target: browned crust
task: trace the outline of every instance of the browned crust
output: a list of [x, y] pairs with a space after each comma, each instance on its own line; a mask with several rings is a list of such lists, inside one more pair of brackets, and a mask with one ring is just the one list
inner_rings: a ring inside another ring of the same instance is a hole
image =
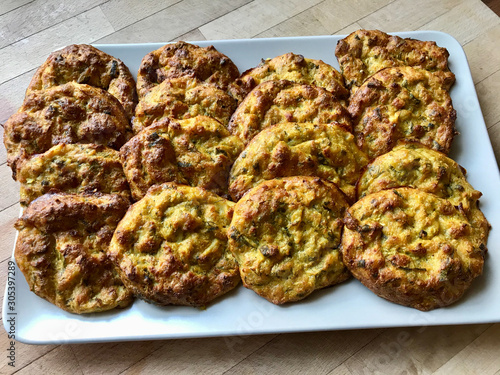
[[230, 118], [237, 106], [237, 101], [224, 91], [197, 79], [186, 76], [166, 79], [158, 85], [153, 87], [140, 101], [137, 106], [133, 123], [134, 132], [137, 133], [145, 127], [149, 126], [155, 121], [165, 117], [170, 117], [176, 119], [185, 119], [194, 117], [200, 115], [209, 116], [214, 118], [226, 126], [229, 122]]
[[303, 123], [307, 122], [324, 124], [334, 122], [341, 124], [348, 130], [352, 132], [352, 121], [349, 113], [334, 94], [321, 87], [284, 80], [266, 81], [256, 86], [244, 99], [233, 114], [229, 123], [229, 131], [248, 144], [252, 138], [262, 130], [277, 123], [290, 122]]
[[119, 152], [110, 148], [101, 145], [87, 144], [60, 144], [53, 147], [43, 154], [38, 154], [24, 161], [18, 165], [17, 180], [21, 183], [20, 198], [21, 205], [26, 206], [35, 199], [49, 192], [60, 192], [78, 194], [92, 194], [96, 193], [113, 194], [119, 194], [130, 200], [130, 190], [121, 164]]
[[390, 151], [400, 139], [416, 140], [434, 149], [447, 154], [450, 150], [453, 138], [456, 133], [455, 128], [456, 112], [453, 107], [451, 98], [447, 90], [442, 87], [445, 77], [441, 71], [432, 73], [421, 69], [410, 67], [395, 67], [383, 69], [365, 81], [352, 97], [348, 109], [352, 116], [354, 124], [354, 133], [357, 139], [358, 146], [372, 158]]
[[365, 30], [361, 29], [353, 32], [345, 38], [338, 41], [335, 52], [337, 58], [346, 82], [347, 87], [355, 89], [360, 86], [367, 78], [383, 68], [398, 66], [411, 66], [434, 72], [439, 71], [446, 72], [446, 79], [445, 88], [449, 89], [455, 80], [454, 75], [449, 71], [448, 64], [449, 53], [445, 48], [439, 47], [432, 41], [422, 41], [409, 38], [404, 39], [395, 35], [390, 35], [378, 30]]
[[141, 98], [151, 89], [166, 79], [184, 76], [195, 78], [220, 89], [226, 91], [229, 84], [239, 76], [239, 70], [229, 57], [217, 51], [214, 46], [201, 47], [181, 41], [166, 45], [156, 50], [151, 52], [144, 57], [139, 68], [137, 82], [137, 92]]
[[110, 249], [114, 262], [119, 266], [122, 280], [137, 296], [160, 305], [175, 305], [204, 306], [237, 286], [240, 280], [237, 264], [227, 247], [227, 229], [233, 213], [233, 203], [203, 189], [170, 183], [152, 186], [145, 197], [131, 207], [115, 231]]
[[230, 94], [241, 102], [249, 92], [259, 84], [265, 81], [272, 80], [289, 80], [299, 83], [313, 85], [321, 87], [331, 92], [336, 98], [340, 100], [348, 98], [349, 92], [344, 85], [344, 80], [341, 74], [331, 66], [320, 60], [313, 60], [297, 54], [291, 53], [287, 53], [271, 59], [263, 60], [257, 67], [247, 70], [237, 79], [231, 85], [229, 89]]
[[15, 179], [16, 168], [19, 161], [32, 155], [45, 152], [55, 145], [65, 143], [88, 143], [99, 144], [118, 149], [132, 136], [131, 126], [122, 107], [116, 98], [104, 90], [75, 82], [70, 82], [63, 85], [57, 86], [41, 91], [35, 91], [27, 95], [20, 109], [8, 119], [4, 126], [4, 143], [7, 150], [7, 161], [13, 172]]
[[275, 304], [282, 304], [302, 300], [316, 290], [342, 282], [350, 277], [342, 262], [339, 250], [344, 213], [348, 206], [341, 191], [333, 184], [315, 177], [298, 176], [264, 181], [252, 189], [237, 202], [229, 231], [229, 247], [238, 262], [243, 285]]
[[123, 286], [116, 269], [106, 253], [115, 228], [127, 209], [129, 201], [116, 195], [87, 196], [64, 194], [46, 194], [32, 202], [15, 225], [19, 233], [15, 250], [16, 262], [33, 292], [64, 310], [78, 314], [104, 311], [118, 307], [124, 307], [131, 303], [133, 295]]
[[265, 129], [254, 138], [236, 160], [231, 170], [229, 182], [229, 191], [233, 199], [237, 201], [251, 188], [263, 181], [281, 177], [294, 176], [316, 176], [336, 184], [346, 196], [349, 202], [355, 202], [355, 184], [363, 168], [367, 162], [367, 156], [358, 149], [352, 134], [336, 123], [329, 124], [293, 123], [284, 123], [275, 125]]
[[228, 178], [231, 166], [243, 148], [241, 141], [230, 133], [223, 125], [214, 119], [204, 116], [198, 116], [190, 119], [176, 120], [164, 118], [145, 128], [120, 149], [122, 162], [134, 199], [141, 199], [152, 185], [167, 182], [173, 182], [202, 187], [222, 196], [228, 196]]
[[376, 294], [395, 303], [425, 311], [450, 305], [458, 300], [470, 286], [473, 280], [482, 273], [486, 244], [480, 245], [475, 233], [464, 215], [448, 201], [431, 194], [410, 188], [397, 188], [378, 192], [366, 196], [350, 207], [346, 214], [342, 248], [344, 262], [353, 275]]
[[107, 91], [118, 99], [130, 119], [133, 116], [135, 107], [137, 103], [137, 95], [135, 87], [135, 81], [127, 66], [120, 60], [103, 52], [93, 46], [84, 44], [73, 44], [52, 53], [36, 72], [31, 81], [27, 90], [27, 94], [37, 90], [43, 90], [69, 82], [73, 81], [103, 89]]

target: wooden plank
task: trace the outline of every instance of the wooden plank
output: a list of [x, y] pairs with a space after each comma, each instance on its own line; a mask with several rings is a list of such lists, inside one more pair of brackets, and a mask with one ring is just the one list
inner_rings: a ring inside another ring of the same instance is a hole
[[68, 345], [59, 345], [44, 355], [23, 368], [16, 372], [17, 375], [28, 375], [51, 374], [83, 374], [77, 359], [73, 352], [72, 347]]
[[119, 374], [126, 370], [133, 365], [157, 350], [164, 344], [162, 341], [146, 341], [142, 342], [131, 342], [75, 345], [70, 346], [79, 364], [81, 371], [85, 374], [105, 374], [110, 375], [115, 374]]
[[[26, 89], [36, 69], [33, 69], [16, 77], [4, 83], [0, 84], [0, 123], [4, 123], [13, 113], [15, 113], [22, 104]], [[6, 159], [5, 154], [5, 150], [2, 145], [0, 148], [0, 164], [5, 162]], [[3, 138], [3, 128], [0, 127], [0, 131]]]
[[471, 71], [474, 83], [480, 82], [499, 70], [500, 68], [500, 56], [498, 52], [498, 40], [500, 40], [500, 24], [499, 24], [468, 43], [463, 47], [467, 57]]
[[466, 44], [500, 23], [500, 18], [479, 0], [466, 0], [449, 11], [419, 27], [423, 30], [435, 30], [447, 32], [456, 38], [462, 45]]
[[200, 30], [207, 39], [222, 39], [245, 38], [251, 38], [266, 30], [291, 17], [300, 13], [314, 5], [318, 4], [320, 0], [290, 0], [286, 2], [270, 2], [266, 0], [255, 0], [219, 18], [200, 27]]
[[424, 325], [421, 327], [389, 329], [372, 341], [344, 363], [351, 372], [357, 374], [400, 374], [402, 369], [406, 369], [410, 373], [431, 373], [443, 365], [451, 357], [458, 353], [486, 330], [490, 325], [457, 326], [439, 327], [428, 327]]
[[180, 2], [182, 0], [167, 0], [163, 1], [151, 0], [144, 0], [140, 1], [132, 0], [112, 0], [104, 3], [100, 7], [108, 20], [115, 30], [119, 30], [165, 9], [176, 3]]
[[[0, 261], [3, 262], [11, 259], [12, 254], [15, 243], [15, 239], [16, 231], [14, 228], [14, 224], [18, 217], [20, 212], [20, 208], [18, 204], [11, 206], [0, 211]], [[0, 268], [0, 276], [4, 276], [7, 274], [6, 268]], [[1, 279], [2, 283], [5, 279], [2, 277]], [[4, 288], [0, 288], [1, 292]]]
[[498, 373], [500, 366], [500, 324], [498, 323], [489, 328], [473, 342], [462, 350], [459, 354], [455, 356], [436, 371], [435, 375], [446, 374], [480, 374], [485, 375]]
[[442, 1], [424, 0], [416, 2], [412, 0], [397, 0], [377, 11], [358, 21], [360, 25], [367, 29], [379, 29], [386, 32], [392, 32], [413, 30], [436, 18], [438, 16], [447, 12], [465, 0], [450, 0]]
[[278, 373], [291, 374], [328, 374], [359, 350], [380, 335], [385, 330], [364, 330], [286, 334], [281, 334], [226, 373], [227, 375], [232, 374]]
[[206, 39], [202, 33], [197, 28], [195, 29], [190, 31], [182, 35], [181, 35], [171, 41], [201, 41], [206, 40]]
[[256, 35], [255, 37], [260, 38], [282, 37], [297, 36], [320, 35], [326, 35], [330, 34], [329, 32], [313, 14], [310, 8], [296, 15]]
[[11, 206], [18, 202], [19, 202], [19, 183], [12, 179], [12, 173], [11, 169], [6, 165], [8, 164], [0, 165], [0, 179], [2, 182], [2, 192], [0, 195], [0, 209]]
[[29, 3], [33, 2], [33, 0], [2, 0], [0, 3], [0, 15], [2, 15], [15, 9], [21, 8], [23, 6]]
[[[9, 69], [2, 69], [0, 76], [0, 81], [5, 81], [11, 79], [20, 75], [31, 69], [38, 67], [47, 57], [51, 51], [61, 48], [69, 44], [87, 43], [91, 43], [100, 38], [113, 32], [113, 28], [106, 19], [100, 8], [94, 8], [77, 16], [67, 20], [28, 38], [15, 43], [8, 47], [14, 49], [15, 54], [24, 57], [17, 66], [15, 58], [9, 65]], [[4, 56], [3, 48], [0, 52], [0, 57], [3, 61], [6, 56], [10, 56], [13, 52], [7, 49]]]
[[342, 29], [336, 31], [335, 34], [340, 35], [348, 35], [353, 32], [362, 28], [362, 27], [359, 23], [355, 22]]
[[488, 129], [489, 136], [492, 144], [493, 150], [494, 150], [496, 159], [497, 165], [500, 165], [500, 122], [499, 122], [489, 128]]
[[236, 0], [229, 2], [188, 0], [184, 0], [157, 13], [98, 40], [99, 43], [129, 43], [154, 42], [165, 43], [176, 38], [241, 6], [249, 2], [251, 0]]
[[482, 0], [488, 7], [498, 15], [500, 16], [500, 0]]
[[[11, 374], [22, 369], [34, 361], [55, 349], [58, 345], [27, 345], [15, 340], [14, 349], [15, 347], [15, 367], [9, 366], [10, 359], [7, 358], [8, 354], [7, 349], [10, 349], [12, 339], [8, 337], [8, 333], [4, 329], [0, 329], [0, 346], [2, 349], [2, 357], [0, 361], [0, 374]], [[55, 374], [55, 372], [47, 372], [47, 374]]]
[[351, 375], [353, 374], [348, 368], [345, 364], [341, 364], [329, 373], [327, 374], [330, 375]]
[[165, 341], [163, 346], [159, 349], [153, 352], [146, 358], [138, 362], [122, 373], [125, 374], [135, 374], [139, 373], [148, 374], [158, 374], [167, 372], [173, 374], [220, 374], [234, 367], [240, 368], [239, 363], [255, 351], [276, 337], [276, 335], [260, 335], [257, 336], [178, 340]]
[[0, 48], [8, 45], [65, 21], [105, 2], [105, 0], [70, 1], [62, 2], [59, 0], [38, 0], [0, 16], [0, 25], [2, 25], [2, 32], [0, 35]]
[[395, 0], [376, 0], [372, 1], [368, 0], [355, 0], [353, 1], [325, 1], [312, 8], [312, 13], [320, 22], [324, 27], [328, 29], [330, 34], [337, 34], [338, 30], [344, 29], [351, 24], [357, 22], [361, 19], [378, 10], [382, 9], [391, 4]]
[[486, 125], [488, 128], [500, 121], [500, 107], [498, 104], [498, 99], [500, 96], [500, 71], [497, 72], [489, 76], [488, 79], [485, 79], [476, 85], [476, 89], [479, 100], [484, 117]]

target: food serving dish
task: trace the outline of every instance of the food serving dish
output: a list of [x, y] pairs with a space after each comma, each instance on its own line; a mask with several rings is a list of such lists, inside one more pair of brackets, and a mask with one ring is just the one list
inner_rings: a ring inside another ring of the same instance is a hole
[[[492, 225], [483, 275], [474, 281], [470, 289], [461, 300], [449, 307], [423, 312], [391, 303], [379, 298], [355, 279], [316, 292], [303, 301], [283, 306], [276, 306], [241, 286], [215, 301], [204, 309], [175, 306], [160, 307], [138, 300], [126, 309], [86, 315], [78, 315], [67, 313], [32, 293], [19, 269], [15, 267], [15, 304], [8, 304], [8, 281], [4, 297], [3, 320], [8, 332], [10, 328], [9, 318], [15, 317], [16, 340], [34, 344], [57, 343], [76, 343], [240, 335], [309, 331], [484, 323], [500, 321], [500, 248], [500, 201], [497, 197], [500, 187], [499, 171], [488, 135], [465, 54], [459, 43], [448, 34], [434, 31], [396, 32], [399, 36], [433, 41], [450, 52], [449, 66], [456, 76], [456, 82], [450, 92], [457, 115], [456, 127], [460, 134], [455, 137], [450, 156], [466, 169], [469, 182], [482, 193], [481, 208]], [[337, 41], [345, 36], [315, 36], [305, 37], [191, 42], [201, 46], [213, 45], [221, 52], [230, 57], [242, 72], [257, 65], [263, 58], [270, 58], [290, 52], [321, 60], [339, 69], [334, 53]], [[143, 56], [166, 43], [149, 44], [95, 45], [99, 49], [122, 60], [135, 76]]]

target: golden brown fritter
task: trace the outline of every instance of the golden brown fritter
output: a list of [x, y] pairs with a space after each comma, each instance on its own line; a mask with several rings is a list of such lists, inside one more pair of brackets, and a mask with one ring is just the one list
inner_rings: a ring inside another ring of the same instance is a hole
[[350, 207], [346, 214], [342, 245], [343, 259], [345, 264], [356, 278], [378, 295], [390, 301], [424, 311], [449, 305], [458, 300], [470, 286], [473, 279], [482, 273], [486, 243], [480, 245], [470, 224], [462, 212], [449, 201], [417, 189], [407, 188], [385, 190], [367, 195]]
[[422, 41], [409, 38], [404, 39], [397, 36], [392, 36], [378, 30], [357, 30], [338, 42], [335, 53], [347, 86], [355, 91], [367, 78], [384, 68], [399, 66], [411, 66], [427, 70], [432, 72], [437, 71], [445, 72], [445, 89], [449, 89], [456, 79], [448, 68], [448, 52], [445, 48], [439, 47], [433, 41]]
[[217, 51], [214, 46], [201, 47], [181, 41], [175, 43], [169, 44], [149, 53], [143, 58], [138, 72], [137, 83], [137, 91], [141, 99], [146, 93], [166, 79], [184, 76], [195, 78], [220, 89], [226, 91], [229, 84], [239, 76], [239, 70], [229, 57]]
[[490, 225], [478, 207], [478, 200], [482, 194], [471, 186], [467, 181], [465, 175], [465, 170], [454, 161], [443, 154], [415, 142], [402, 142], [391, 151], [378, 157], [369, 164], [359, 180], [357, 186], [358, 197], [362, 198], [366, 195], [385, 189], [404, 187], [410, 187], [434, 194], [441, 198], [447, 199], [465, 215], [471, 224], [473, 232], [480, 242], [484, 246], [489, 233]]
[[129, 305], [132, 300], [132, 295], [121, 282], [117, 269], [108, 255], [108, 247], [116, 226], [128, 208], [129, 201], [117, 195], [99, 195], [46, 194], [32, 202], [14, 225], [19, 232], [15, 250], [15, 258], [18, 266], [23, 273], [30, 288], [34, 293], [68, 312], [80, 314], [104, 311]]
[[243, 284], [271, 302], [279, 304], [301, 300], [316, 290], [342, 282], [348, 278], [349, 274], [342, 262], [342, 256], [339, 250], [344, 213], [348, 207], [343, 195], [333, 184], [315, 177], [291, 177], [266, 181], [252, 189], [236, 204], [229, 232], [229, 246], [238, 263]]
[[73, 44], [52, 53], [36, 72], [28, 86], [27, 93], [28, 94], [36, 90], [43, 90], [73, 81], [81, 84], [85, 84], [108, 91], [112, 95], [118, 99], [127, 114], [128, 118], [133, 117], [135, 106], [137, 103], [137, 95], [135, 85], [135, 81], [127, 66], [120, 60], [101, 51], [93, 46], [84, 44], [78, 45]]
[[229, 182], [230, 186], [229, 191], [233, 199], [237, 201], [251, 188], [263, 181], [280, 177], [295, 176], [316, 176], [334, 183], [345, 193], [349, 201], [354, 202], [355, 198], [355, 185], [363, 169], [368, 161], [364, 153], [359, 150], [352, 134], [336, 124], [288, 123], [282, 123], [265, 129], [254, 138], [236, 160], [231, 170]]
[[358, 146], [372, 159], [391, 150], [399, 139], [406, 139], [418, 141], [427, 146], [447, 154], [450, 148], [455, 132], [455, 126], [456, 112], [453, 108], [451, 99], [447, 90], [443, 88], [444, 73], [440, 72], [431, 73], [425, 70], [411, 67], [397, 67], [383, 69], [366, 80], [353, 96], [348, 109], [353, 118], [355, 134]]
[[130, 200], [130, 191], [120, 160], [120, 155], [118, 151], [101, 145], [85, 144], [58, 144], [42, 154], [38, 154], [24, 161], [18, 165], [17, 179], [20, 183], [20, 204], [25, 206], [38, 197], [49, 192], [59, 192], [81, 194], [103, 193], [108, 194], [119, 194]]
[[228, 178], [231, 166], [243, 148], [241, 141], [230, 133], [222, 124], [212, 118], [204, 116], [198, 116], [190, 119], [176, 120], [165, 118], [144, 129], [121, 148], [120, 152], [123, 165], [134, 199], [139, 199], [143, 197], [150, 186], [165, 182], [173, 182], [201, 187], [223, 196], [227, 196]]
[[8, 165], [12, 168], [14, 179], [17, 164], [20, 160], [35, 154], [45, 152], [55, 145], [65, 143], [91, 143], [104, 145], [118, 150], [132, 135], [131, 127], [124, 111], [118, 100], [106, 91], [86, 85], [71, 82], [66, 84], [50, 88], [46, 90], [33, 92], [26, 97], [18, 112], [12, 115], [4, 125], [4, 143], [8, 153], [7, 158]]
[[167, 79], [158, 85], [152, 88], [140, 101], [137, 107], [133, 123], [134, 132], [137, 133], [145, 127], [149, 126], [156, 120], [166, 117], [170, 117], [176, 119], [182, 119], [191, 118], [199, 115], [210, 116], [227, 126], [232, 115], [237, 106], [237, 101], [224, 91], [191, 77], [184, 76], [175, 78]]
[[234, 288], [240, 280], [236, 261], [229, 251], [227, 243], [227, 231], [233, 212], [233, 203], [203, 189], [170, 183], [153, 186], [144, 198], [132, 206], [118, 226], [110, 246], [110, 252], [115, 262], [119, 266], [122, 279], [125, 285], [141, 298], [162, 305], [180, 305], [203, 306]]
[[303, 84], [315, 85], [323, 88], [329, 91], [339, 100], [348, 98], [349, 92], [344, 85], [344, 80], [341, 74], [331, 66], [320, 60], [313, 60], [297, 54], [292, 53], [288, 53], [271, 59], [264, 60], [256, 67], [245, 71], [229, 88], [230, 94], [241, 102], [251, 90], [264, 81], [275, 80], [287, 80]]
[[307, 122], [316, 123], [326, 123], [337, 122], [345, 126], [348, 130], [352, 131], [352, 122], [349, 113], [333, 94], [320, 87], [297, 83], [285, 80], [279, 81], [267, 81], [260, 84], [252, 90], [238, 107], [231, 118], [229, 125], [229, 130], [246, 144], [262, 130], [277, 123], [290, 122], [303, 123]]

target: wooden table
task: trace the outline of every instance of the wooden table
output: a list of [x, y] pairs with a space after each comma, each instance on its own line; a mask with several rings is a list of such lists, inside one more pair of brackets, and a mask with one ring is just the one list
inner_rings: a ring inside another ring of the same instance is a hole
[[[203, 1], [191, 0], [140, 1], [128, 0], [74, 0], [68, 1], [46, 0], [1, 0], [0, 8], [0, 122], [4, 122], [21, 104], [25, 89], [37, 66], [43, 62], [51, 50], [71, 43], [112, 43], [167, 42], [173, 40], [199, 40], [310, 35], [345, 34], [360, 28], [378, 28], [387, 32], [426, 29], [444, 31], [454, 36], [463, 46], [467, 54], [486, 123], [498, 160], [500, 153], [500, 63], [500, 18], [479, 0], [416, 1], [408, 0], [357, 0], [353, 1], [307, 0], [274, 1], [264, 0]], [[240, 338], [229, 345], [227, 339], [221, 338], [71, 345], [49, 345], [33, 346], [16, 342], [16, 368], [8, 366], [7, 351], [10, 341], [2, 328], [0, 335], [0, 373], [37, 374], [92, 373], [181, 373], [214, 374], [223, 373], [350, 374], [451, 373], [500, 374], [500, 323], [463, 326], [399, 328], [330, 332], [262, 335]], [[18, 184], [12, 180], [6, 162], [5, 150], [0, 147], [0, 288], [3, 292], [15, 234], [13, 224], [18, 215]]]

